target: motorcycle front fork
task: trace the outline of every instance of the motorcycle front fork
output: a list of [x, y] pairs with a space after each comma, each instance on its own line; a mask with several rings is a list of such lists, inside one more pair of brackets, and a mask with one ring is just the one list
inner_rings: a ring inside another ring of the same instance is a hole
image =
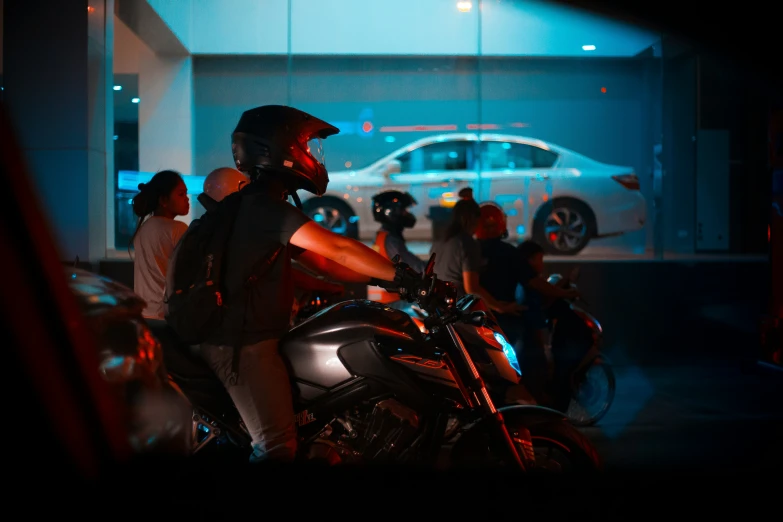
[[[484, 382], [475, 366], [469, 353], [451, 324], [447, 325], [446, 329], [452, 343], [456, 347], [461, 360], [467, 371], [467, 375], [461, 375], [465, 372], [458, 372], [458, 376], [464, 381], [463, 392], [467, 401], [483, 410], [487, 417], [487, 422], [490, 422], [490, 431], [496, 450], [511, 463], [523, 471], [527, 471], [528, 466], [534, 458], [532, 451], [532, 443], [529, 431], [524, 428], [524, 433], [517, 429], [513, 438], [505, 424], [502, 413], [496, 409]], [[518, 450], [518, 446], [523, 449], [522, 456]]]

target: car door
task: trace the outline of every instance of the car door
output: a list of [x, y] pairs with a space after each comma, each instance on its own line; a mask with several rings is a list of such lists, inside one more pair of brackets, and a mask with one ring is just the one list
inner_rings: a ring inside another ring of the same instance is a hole
[[453, 206], [458, 198], [457, 193], [464, 187], [473, 187], [478, 179], [477, 169], [477, 155], [475, 149], [475, 140], [466, 139], [445, 139], [426, 144], [400, 155], [396, 159], [399, 163], [399, 172], [388, 174], [387, 188], [409, 191], [419, 203], [412, 209], [417, 218], [417, 223], [411, 235], [417, 238], [428, 238], [432, 227], [428, 218], [430, 214], [430, 207], [440, 208]]
[[532, 231], [532, 223], [536, 210], [552, 197], [552, 168], [558, 157], [556, 153], [536, 146], [521, 142], [497, 140], [482, 140], [480, 144], [480, 175], [478, 201], [493, 201], [502, 207], [508, 217], [509, 237], [516, 238], [527, 237]]

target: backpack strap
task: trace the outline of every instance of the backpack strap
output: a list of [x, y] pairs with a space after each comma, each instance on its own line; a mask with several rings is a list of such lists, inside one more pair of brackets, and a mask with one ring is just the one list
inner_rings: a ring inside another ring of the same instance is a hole
[[226, 224], [217, 228], [214, 235], [210, 239], [208, 252], [211, 257], [208, 261], [208, 273], [206, 279], [212, 282], [216, 289], [215, 291], [219, 306], [222, 306], [222, 302], [221, 285], [223, 276], [224, 262], [228, 248], [228, 243], [233, 232], [237, 217], [241, 206], [242, 198], [241, 193], [233, 193], [225, 198], [222, 206], [216, 211], [224, 213], [222, 217], [227, 220]]

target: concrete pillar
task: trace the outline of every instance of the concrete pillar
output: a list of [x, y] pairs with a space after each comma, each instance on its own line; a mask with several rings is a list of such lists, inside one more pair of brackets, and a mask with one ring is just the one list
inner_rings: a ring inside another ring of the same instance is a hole
[[193, 174], [193, 126], [192, 122], [193, 104], [192, 57], [166, 56], [150, 53], [140, 61], [139, 86], [139, 171], [154, 172], [165, 169], [173, 169], [186, 174]]
[[[176, 170], [185, 175], [196, 174], [193, 170], [193, 72], [192, 59], [186, 45], [189, 37], [190, 17], [189, 0], [157, 1], [146, 0], [137, 2], [122, 2], [118, 5], [117, 16], [138, 38], [143, 44], [136, 54], [139, 84], [139, 170], [143, 172], [155, 172], [166, 169]], [[170, 15], [173, 11], [177, 13], [175, 28], [166, 23], [158, 10]], [[188, 222], [192, 219], [194, 212], [198, 213], [199, 206], [194, 196], [191, 200], [191, 215], [179, 219]]]
[[3, 47], [4, 99], [38, 188], [41, 203], [48, 215], [63, 259], [72, 261], [77, 255], [83, 260], [97, 261], [105, 256], [107, 236], [107, 186], [112, 174], [113, 107], [111, 96], [114, 0], [40, 0], [32, 4], [23, 0], [4, 0]]

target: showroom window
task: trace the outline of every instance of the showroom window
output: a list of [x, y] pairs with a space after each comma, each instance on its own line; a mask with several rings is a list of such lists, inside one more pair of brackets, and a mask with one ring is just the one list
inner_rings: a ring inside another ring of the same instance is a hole
[[535, 168], [551, 168], [557, 159], [557, 154], [532, 145], [511, 142], [485, 141], [482, 145], [482, 170], [530, 169]]
[[[416, 253], [427, 254], [437, 225], [428, 216], [447, 216], [463, 188], [471, 187], [477, 201], [500, 204], [508, 217], [509, 242], [550, 239], [540, 234], [553, 202], [592, 209], [592, 224], [578, 248], [560, 251], [551, 243], [550, 252], [595, 259], [648, 259], [720, 252], [766, 252], [766, 221], [755, 196], [739, 197], [735, 186], [750, 176], [758, 179], [749, 194], [765, 187], [759, 174], [765, 167], [743, 150], [744, 123], [727, 111], [700, 111], [697, 103], [719, 105], [734, 95], [720, 68], [700, 57], [692, 48], [655, 31], [540, 0], [487, 0], [474, 2], [398, 0], [391, 4], [361, 0], [285, 0], [247, 3], [250, 10], [228, 11], [221, 0], [199, 0], [199, 9], [180, 9], [173, 4], [159, 13], [188, 52], [181, 58], [157, 57], [129, 26], [115, 23], [115, 70], [139, 75], [138, 150], [138, 168], [120, 158], [122, 169], [144, 170], [117, 191], [116, 249], [123, 251], [133, 223], [127, 204], [137, 184], [158, 170], [172, 168], [188, 176], [194, 218], [203, 211], [195, 201], [203, 177], [215, 168], [233, 164], [228, 140], [243, 111], [265, 104], [289, 105], [329, 122], [341, 131], [323, 142], [331, 181], [321, 197], [300, 190], [303, 211], [313, 218], [326, 209], [339, 218], [329, 222], [366, 242], [373, 241], [379, 225], [371, 214], [372, 195], [390, 189], [409, 191], [419, 202], [417, 227], [405, 233]], [[551, 176], [539, 183], [512, 171], [528, 168], [546, 169], [558, 164], [568, 176]], [[402, 177], [380, 159], [414, 148], [399, 157]], [[258, 19], [274, 20], [261, 38], [250, 37]], [[131, 101], [117, 98], [131, 91], [127, 86], [114, 95], [122, 109], [134, 108]], [[118, 151], [133, 130], [118, 127]], [[619, 174], [637, 183], [603, 183]], [[482, 146], [465, 140], [469, 135], [488, 139]], [[337, 28], [329, 39], [321, 38], [323, 27]], [[741, 216], [742, 225], [733, 224], [730, 216]], [[390, 28], [403, 30], [391, 37]]]
[[401, 173], [455, 171], [468, 169], [468, 147], [474, 142], [462, 141], [444, 141], [423, 146], [404, 154], [398, 158], [401, 164]]

